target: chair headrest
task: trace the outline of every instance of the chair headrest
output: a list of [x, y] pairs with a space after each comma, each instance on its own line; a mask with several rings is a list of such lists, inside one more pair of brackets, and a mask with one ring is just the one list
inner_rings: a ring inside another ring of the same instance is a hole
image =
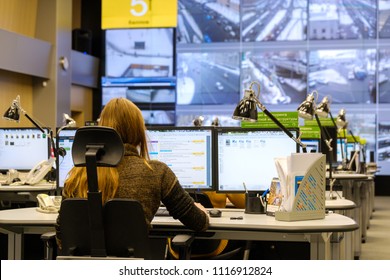
[[124, 153], [124, 145], [118, 133], [113, 128], [100, 126], [87, 126], [77, 129], [72, 148], [72, 157], [75, 166], [86, 166], [86, 153], [97, 149], [96, 158], [96, 162], [97, 166], [101, 166], [112, 167], [117, 165], [123, 157]]

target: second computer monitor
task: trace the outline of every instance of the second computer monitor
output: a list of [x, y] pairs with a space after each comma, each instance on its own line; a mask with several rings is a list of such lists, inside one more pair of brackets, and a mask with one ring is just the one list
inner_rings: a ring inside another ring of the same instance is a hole
[[[319, 153], [321, 149], [320, 146], [320, 139], [318, 138], [303, 138], [302, 137], [301, 142], [306, 145], [306, 149], [308, 153]], [[301, 146], [300, 148], [300, 152], [303, 152]]]
[[[218, 152], [217, 159], [217, 191], [222, 192], [245, 192], [244, 183], [248, 191], [255, 191], [260, 192], [265, 191], [270, 187], [272, 179], [278, 176], [274, 160], [275, 158], [288, 156], [292, 153], [298, 152], [298, 145], [282, 131], [279, 129], [261, 129], [227, 128], [217, 128], [216, 139]], [[298, 137], [298, 130], [291, 130], [294, 136]]]
[[29, 171], [40, 162], [49, 158], [50, 154], [49, 130], [46, 127], [44, 132], [37, 128], [27, 127], [22, 128], [18, 127], [5, 127], [0, 129], [0, 172], [6, 172], [10, 169], [14, 169], [20, 171]]
[[149, 154], [151, 159], [162, 161], [167, 164], [176, 175], [182, 187], [188, 190], [212, 190], [214, 185], [213, 174], [213, 139], [214, 135], [212, 127], [154, 127], [147, 130], [147, 137]]
[[72, 156], [72, 149], [73, 143], [77, 128], [68, 128], [62, 130], [58, 133], [56, 138], [57, 142], [57, 148], [62, 150], [61, 155], [59, 155], [57, 159], [58, 163], [57, 178], [57, 188], [64, 188], [64, 183], [70, 169], [74, 166]]

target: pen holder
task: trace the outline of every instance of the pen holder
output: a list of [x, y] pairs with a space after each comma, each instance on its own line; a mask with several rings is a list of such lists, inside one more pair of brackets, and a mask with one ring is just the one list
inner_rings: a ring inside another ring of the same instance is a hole
[[261, 197], [256, 193], [246, 193], [245, 198], [245, 213], [252, 214], [265, 214], [265, 204]]

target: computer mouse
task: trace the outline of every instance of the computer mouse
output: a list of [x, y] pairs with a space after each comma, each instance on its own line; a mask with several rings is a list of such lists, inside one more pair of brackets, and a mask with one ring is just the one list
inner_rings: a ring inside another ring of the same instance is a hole
[[222, 213], [222, 211], [217, 209], [211, 209], [213, 210], [209, 210], [209, 213], [210, 217], [221, 217]]

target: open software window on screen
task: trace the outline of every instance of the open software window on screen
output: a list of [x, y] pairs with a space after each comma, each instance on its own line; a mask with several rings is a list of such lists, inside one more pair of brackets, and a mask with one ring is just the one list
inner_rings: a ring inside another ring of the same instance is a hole
[[63, 157], [59, 156], [58, 159], [58, 167], [57, 182], [57, 186], [61, 188], [64, 187], [64, 182], [68, 174], [68, 173], [73, 166], [72, 151], [72, 147], [77, 128], [73, 129], [65, 129], [60, 131], [59, 135], [57, 135], [57, 146], [58, 148], [62, 148], [64, 149], [66, 153]]
[[38, 128], [0, 128], [0, 170], [5, 170], [14, 169], [22, 171], [29, 171], [35, 166], [43, 160], [47, 160], [49, 157], [49, 141], [47, 132], [45, 133], [41, 132]]
[[[292, 153], [297, 152], [297, 144], [282, 131], [278, 129], [258, 129], [258, 130], [226, 128], [227, 129], [219, 129], [217, 133], [218, 158], [217, 167], [217, 191], [224, 192], [245, 192], [244, 182], [248, 191], [266, 191], [270, 186], [272, 179], [278, 176], [274, 160], [275, 158], [288, 156]], [[292, 132], [296, 137], [297, 131], [293, 130]]]
[[177, 176], [182, 187], [186, 189], [213, 189], [212, 147], [213, 145], [213, 132], [212, 128], [200, 128], [202, 129], [177, 127], [173, 128], [160, 128], [156, 127], [147, 129], [147, 136], [149, 153], [151, 160], [158, 160], [166, 163]]

